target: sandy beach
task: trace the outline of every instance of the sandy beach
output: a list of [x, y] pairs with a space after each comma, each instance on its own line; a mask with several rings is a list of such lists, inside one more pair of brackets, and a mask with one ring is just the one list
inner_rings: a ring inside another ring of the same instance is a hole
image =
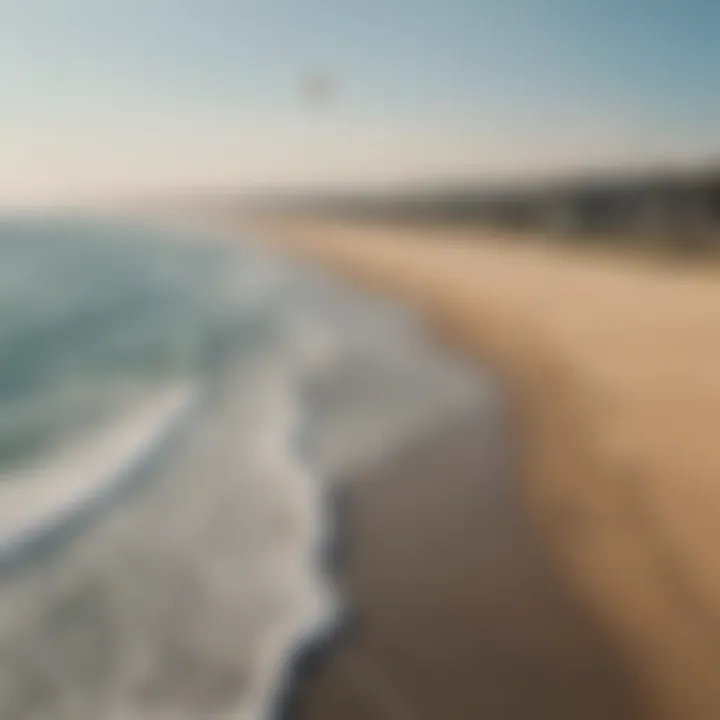
[[479, 718], [511, 720], [546, 719], [630, 720], [644, 717], [627, 677], [606, 641], [563, 589], [520, 510], [512, 434], [499, 391], [444, 427], [346, 479], [345, 513], [347, 554], [339, 572], [352, 606], [354, 621], [335, 644], [321, 650], [289, 696], [283, 719], [312, 720], [456, 719]]
[[534, 528], [569, 588], [595, 618], [632, 669], [632, 678], [659, 718], [715, 719], [720, 711], [720, 679], [717, 636], [720, 625], [720, 567], [714, 559], [718, 530], [720, 459], [715, 438], [716, 421], [720, 415], [720, 389], [715, 376], [720, 363], [720, 294], [714, 273], [653, 267], [616, 260], [574, 256], [542, 246], [514, 245], [485, 232], [372, 225], [344, 225], [324, 220], [283, 220], [256, 222], [256, 230], [282, 248], [325, 263], [367, 286], [404, 300], [427, 317], [440, 337], [473, 356], [491, 361], [511, 389], [511, 411], [521, 433], [523, 501]]

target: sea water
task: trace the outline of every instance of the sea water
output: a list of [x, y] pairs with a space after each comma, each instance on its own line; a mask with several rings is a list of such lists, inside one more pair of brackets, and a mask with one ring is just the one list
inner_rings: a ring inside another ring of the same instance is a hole
[[47, 216], [7, 218], [0, 222], [0, 718], [144, 720], [207, 718], [265, 718], [291, 672], [293, 650], [334, 621], [343, 605], [321, 561], [333, 529], [323, 499], [327, 488], [475, 403], [485, 387], [474, 373], [435, 350], [416, 321], [402, 310], [353, 292], [315, 270], [280, 260], [251, 243], [229, 242], [209, 232], [113, 219]]

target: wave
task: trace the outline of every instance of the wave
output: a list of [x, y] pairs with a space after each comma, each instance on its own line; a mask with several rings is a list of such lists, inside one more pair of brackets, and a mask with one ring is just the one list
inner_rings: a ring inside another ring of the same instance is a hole
[[51, 455], [0, 476], [0, 571], [19, 562], [32, 550], [69, 531], [76, 526], [116, 490], [147, 470], [152, 458], [159, 454], [183, 425], [197, 405], [199, 393], [195, 387], [181, 386], [158, 392], [138, 407], [92, 432], [86, 433], [81, 439]]

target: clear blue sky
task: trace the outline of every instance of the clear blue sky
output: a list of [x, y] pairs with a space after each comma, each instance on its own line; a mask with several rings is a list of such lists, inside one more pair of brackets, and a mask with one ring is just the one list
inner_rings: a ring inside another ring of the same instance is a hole
[[[411, 178], [545, 172], [571, 166], [693, 158], [720, 151], [720, 3], [710, 0], [261, 0], [0, 0], [0, 200], [70, 196], [102, 191], [163, 188], [181, 185], [234, 185], [309, 182], [390, 181]], [[319, 112], [301, 102], [299, 89], [303, 76], [314, 68], [330, 68], [342, 85], [333, 105]]]

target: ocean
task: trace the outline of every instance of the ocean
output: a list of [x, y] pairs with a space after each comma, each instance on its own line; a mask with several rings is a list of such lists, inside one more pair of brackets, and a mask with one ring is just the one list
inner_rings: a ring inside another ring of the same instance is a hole
[[0, 719], [139, 720], [270, 717], [272, 701], [290, 677], [294, 649], [341, 618], [343, 602], [327, 573], [323, 558], [335, 532], [326, 496], [334, 486], [456, 415], [470, 410], [487, 389], [487, 380], [435, 347], [413, 315], [384, 301], [355, 292], [317, 269], [276, 257], [258, 243], [228, 240], [216, 231], [115, 218], [24, 215], [0, 219]]

